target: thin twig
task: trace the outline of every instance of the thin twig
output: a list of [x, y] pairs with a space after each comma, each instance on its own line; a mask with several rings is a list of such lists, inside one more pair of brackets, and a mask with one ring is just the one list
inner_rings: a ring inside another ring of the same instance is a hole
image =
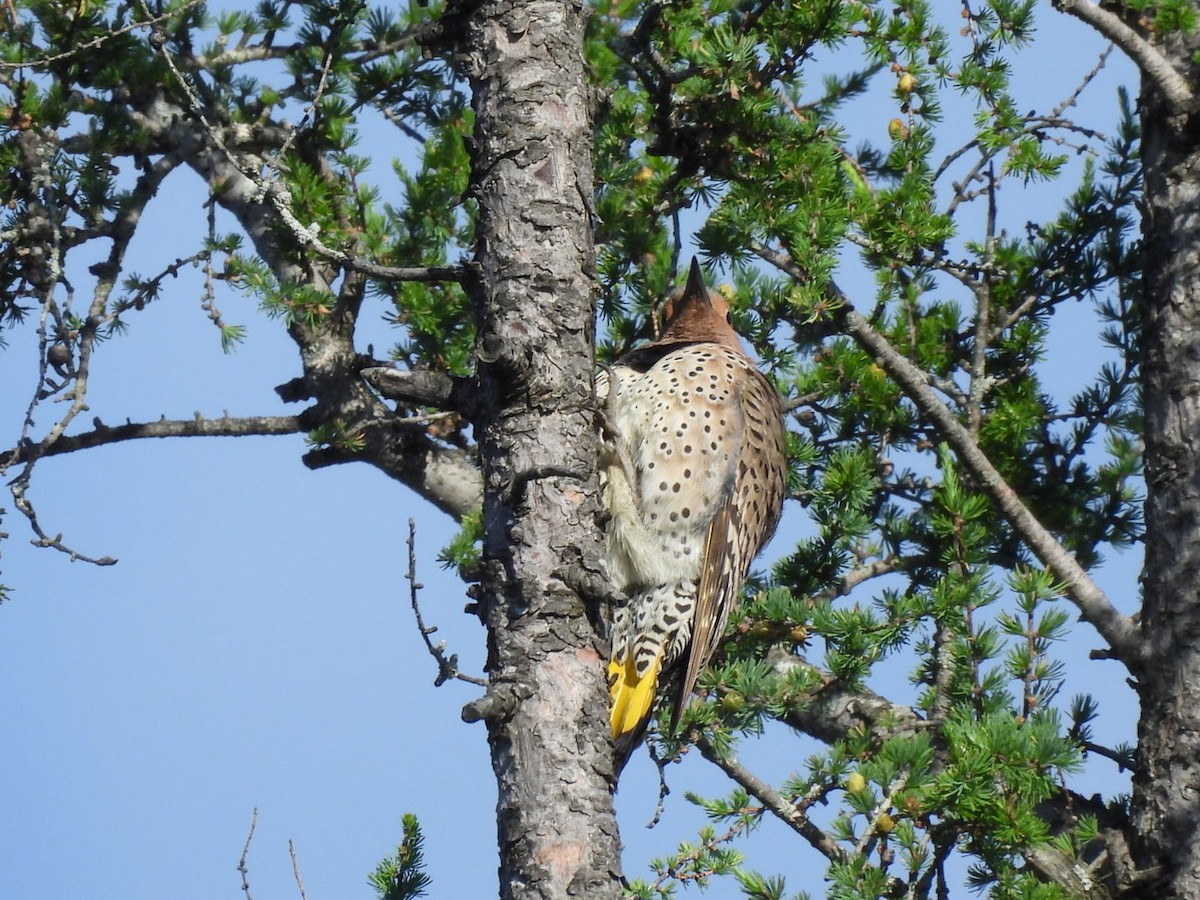
[[1107, 759], [1117, 764], [1119, 772], [1130, 771], [1135, 771], [1135, 763], [1130, 753], [1125, 753], [1088, 741], [1082, 741], [1081, 745], [1085, 752], [1097, 755]]
[[246, 862], [249, 850], [256, 828], [258, 813], [257, 806], [252, 811], [252, 819], [247, 837], [237, 866], [237, 871], [242, 875], [242, 890], [247, 900], [252, 900], [252, 896], [248, 879], [248, 869]]
[[703, 734], [696, 744], [702, 755], [719, 768], [816, 849], [833, 862], [844, 862], [847, 858], [846, 851], [831, 837], [810, 820], [804, 811], [786, 800], [774, 789], [748, 770], [734, 757], [721, 754]]
[[665, 800], [670, 792], [665, 773], [666, 766], [670, 764], [671, 760], [660, 757], [658, 753], [658, 746], [656, 742], [648, 740], [646, 746], [651, 760], [656, 768], [659, 781], [659, 791], [656, 806], [651, 818], [646, 824], [646, 829], [652, 829], [658, 824], [665, 809]]
[[305, 109], [300, 123], [291, 129], [288, 136], [273, 158], [269, 157], [264, 160], [267, 167], [277, 178], [279, 172], [279, 161], [285, 158], [303, 128], [316, 122], [319, 112], [319, 105], [328, 86], [329, 75], [333, 62], [334, 48], [354, 17], [366, 4], [361, 0], [352, 13], [342, 16], [331, 26], [320, 69], [319, 79], [311, 100]]
[[94, 430], [76, 435], [62, 435], [52, 440], [53, 433], [36, 443], [28, 439], [5, 451], [0, 451], [0, 476], [17, 463], [23, 464], [19, 474], [8, 484], [15, 506], [26, 519], [35, 536], [34, 546], [56, 549], [76, 560], [103, 566], [115, 564], [117, 560], [110, 556], [93, 557], [78, 551], [64, 543], [61, 534], [50, 535], [41, 525], [36, 509], [28, 493], [34, 468], [41, 459], [99, 446], [133, 439], [193, 436], [228, 436], [292, 434], [306, 430], [295, 416], [233, 418], [226, 415], [218, 419], [206, 419], [198, 414], [189, 420], [162, 420], [148, 423], [128, 423], [118, 426], [107, 426], [97, 418], [93, 420]]
[[438, 664], [438, 675], [435, 681], [435, 686], [440, 686], [449, 680], [454, 679], [487, 688], [488, 682], [484, 679], [459, 672], [457, 654], [446, 655], [446, 642], [440, 641], [435, 645], [429, 637], [437, 631], [437, 626], [426, 626], [418, 603], [418, 592], [425, 586], [417, 581], [415, 542], [415, 520], [409, 517], [407, 546], [408, 550], [408, 571], [405, 577], [410, 582], [410, 601], [417, 623], [419, 631], [428, 650]]
[[1083, 92], [1099, 74], [1106, 65], [1108, 58], [1111, 54], [1115, 45], [1110, 42], [1100, 54], [1096, 64], [1091, 71], [1087, 73], [1069, 97], [1051, 110], [1050, 114], [1051, 118], [1058, 118], [1065, 114], [1066, 110], [1076, 105], [1079, 98]]
[[1060, 11], [1072, 15], [1086, 23], [1112, 41], [1126, 53], [1141, 70], [1160, 90], [1175, 114], [1188, 112], [1194, 101], [1194, 94], [1186, 79], [1173, 67], [1171, 63], [1157, 48], [1128, 25], [1113, 11], [1092, 3], [1088, 0], [1052, 0], [1052, 5]]
[[[173, 17], [180, 16], [192, 8], [203, 4], [207, 0], [190, 0], [186, 4], [157, 16], [153, 15], [143, 7], [149, 18], [106, 32], [84, 43], [74, 46], [69, 50], [53, 55], [26, 61], [0, 61], [0, 70], [31, 69], [45, 68], [53, 63], [68, 59], [84, 52], [95, 48], [116, 37], [144, 28], [151, 28], [164, 22]], [[15, 21], [15, 15], [10, 8], [10, 15]]]
[[111, 426], [104, 424], [98, 417], [93, 419], [93, 430], [72, 435], [63, 435], [52, 443], [28, 441], [6, 451], [0, 451], [0, 475], [15, 464], [129, 440], [153, 438], [212, 436], [226, 437], [287, 435], [308, 431], [300, 416], [261, 416], [231, 417], [227, 413], [218, 418], [205, 418], [198, 413], [191, 418], [175, 420], [163, 418], [156, 421], [139, 423], [127, 422], [123, 425]]
[[983, 421], [983, 406], [990, 386], [987, 375], [988, 350], [993, 334], [990, 327], [992, 315], [991, 297], [993, 280], [990, 270], [995, 263], [996, 227], [997, 208], [995, 195], [997, 182], [993, 163], [988, 163], [987, 192], [988, 201], [985, 236], [985, 259], [989, 272], [973, 290], [976, 301], [975, 327], [969, 378], [968, 402], [966, 410], [968, 429], [973, 440], [978, 440]]
[[[287, 44], [257, 45], [221, 51], [211, 56], [197, 54], [183, 59], [183, 64], [191, 71], [211, 70], [215, 68], [236, 66], [246, 63], [279, 60], [285, 60], [309, 49], [309, 45], [302, 43]], [[395, 41], [381, 43], [371, 40], [354, 40], [346, 43], [347, 52], [360, 54], [355, 59], [356, 66], [360, 66], [391, 55], [412, 46], [416, 40], [413, 27], [409, 25]]]
[[944, 873], [944, 865], [946, 860], [955, 847], [955, 840], [942, 838], [939, 844], [937, 839], [933, 839], [935, 848], [934, 861], [922, 875], [914, 882], [910, 882], [911, 888], [909, 893], [919, 897], [927, 897], [934, 878], [940, 878], [937, 893], [938, 900], [946, 896], [946, 889]]
[[[0, 455], [0, 475], [18, 460], [25, 462], [22, 470], [9, 486], [17, 508], [25, 515], [37, 537], [34, 544], [60, 550], [72, 558], [104, 565], [114, 562], [109, 556], [97, 559], [80, 553], [63, 544], [61, 534], [52, 537], [41, 529], [27, 491], [35, 464], [59, 441], [75, 418], [86, 409], [91, 357], [107, 313], [109, 299], [140, 215], [156, 193], [159, 182], [172, 167], [156, 166], [129, 194], [129, 203], [123, 207], [109, 236], [112, 242], [102, 274], [93, 268], [98, 277], [88, 308], [77, 330], [67, 325], [75, 317], [72, 311], [73, 291], [63, 274], [63, 219], [44, 159], [40, 159], [32, 181], [45, 198], [42, 213], [49, 236], [50, 251], [44, 279], [46, 294], [39, 325], [39, 368], [38, 383], [22, 429], [22, 437], [16, 448]], [[60, 399], [71, 403], [36, 445], [28, 439], [33, 410], [41, 401], [61, 392]], [[52, 295], [61, 282], [67, 291], [66, 303], [60, 310]], [[47, 361], [65, 381], [57, 386], [47, 379]], [[62, 355], [51, 357], [51, 351]]]
[[301, 900], [307, 900], [306, 894], [302, 878], [299, 870], [297, 856], [295, 850], [293, 841], [289, 838], [288, 845], [289, 853], [292, 864], [294, 879], [299, 891]]
[[871, 579], [889, 574], [897, 569], [898, 559], [892, 555], [859, 566], [849, 571], [837, 582], [827, 590], [816, 595], [814, 599], [828, 600], [849, 595], [855, 587]]
[[682, 851], [667, 864], [661, 867], [655, 881], [650, 885], [651, 891], [657, 895], [664, 895], [661, 887], [672, 879], [682, 885], [692, 882], [702, 883], [716, 873], [713, 869], [701, 869], [697, 864], [704, 855], [715, 850], [722, 845], [729, 844], [746, 830], [746, 825], [736, 821], [725, 833], [705, 839], [686, 852]]
[[784, 399], [783, 406], [783, 410], [785, 414], [791, 413], [802, 406], [810, 405], [820, 400], [824, 395], [824, 391], [815, 391], [806, 394]]
[[889, 784], [885, 795], [874, 808], [871, 813], [870, 823], [859, 840], [856, 847], [856, 853], [864, 857], [869, 854], [877, 839], [887, 840], [887, 831], [880, 828], [881, 817], [895, 806], [894, 800], [896, 793], [908, 782], [908, 774], [906, 770]]
[[63, 543], [61, 532], [51, 537], [41, 526], [36, 510], [26, 495], [29, 483], [28, 476], [32, 463], [10, 484], [10, 491], [17, 509], [24, 515], [36, 537], [32, 542], [34, 546], [51, 548], [66, 554], [73, 561], [81, 561], [101, 566], [113, 565], [118, 561], [110, 556], [92, 557], [75, 550]]

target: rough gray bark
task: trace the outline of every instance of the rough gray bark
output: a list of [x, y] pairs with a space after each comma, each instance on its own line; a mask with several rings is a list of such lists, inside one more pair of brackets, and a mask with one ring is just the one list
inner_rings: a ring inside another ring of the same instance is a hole
[[619, 842], [611, 798], [612, 758], [598, 604], [579, 595], [580, 586], [600, 577], [592, 359], [591, 117], [582, 50], [584, 9], [569, 0], [489, 0], [469, 10], [464, 51], [474, 99], [473, 189], [481, 210], [477, 233], [478, 282], [471, 287], [478, 315], [476, 432], [484, 481], [484, 563], [480, 610], [489, 631], [489, 692], [463, 715], [486, 720], [497, 787], [501, 898], [617, 898], [621, 893]]
[[[1147, 74], [1143, 82], [1143, 158], [1145, 169], [1145, 326], [1146, 550], [1142, 627], [1147, 646], [1146, 660], [1138, 680], [1142, 711], [1139, 729], [1139, 765], [1133, 781], [1134, 853], [1147, 885], [1138, 896], [1161, 898], [1200, 898], [1200, 704], [1200, 352], [1200, 123], [1193, 100], [1181, 105]], [[1157, 48], [1173, 69], [1195, 84], [1197, 72], [1187, 61], [1200, 42], [1175, 35], [1157, 42]]]

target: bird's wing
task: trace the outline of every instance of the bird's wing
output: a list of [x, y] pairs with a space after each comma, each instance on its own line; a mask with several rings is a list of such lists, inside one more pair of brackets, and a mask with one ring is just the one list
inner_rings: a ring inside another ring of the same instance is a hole
[[759, 371], [747, 367], [742, 401], [739, 405], [745, 420], [733, 487], [711, 523], [706, 540], [687, 663], [675, 709], [674, 722], [678, 722], [703, 668], [707, 665], [723, 635], [729, 617], [736, 608], [741, 585], [755, 556], [770, 538], [778, 522], [786, 486], [786, 449], [781, 403], [775, 387]]

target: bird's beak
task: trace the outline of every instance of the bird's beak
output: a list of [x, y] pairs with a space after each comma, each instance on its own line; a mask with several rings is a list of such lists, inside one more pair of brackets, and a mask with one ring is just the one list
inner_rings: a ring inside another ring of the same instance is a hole
[[701, 266], [697, 257], [693, 256], [688, 279], [683, 296], [689, 299], [696, 300], [702, 299], [709, 305], [708, 291]]

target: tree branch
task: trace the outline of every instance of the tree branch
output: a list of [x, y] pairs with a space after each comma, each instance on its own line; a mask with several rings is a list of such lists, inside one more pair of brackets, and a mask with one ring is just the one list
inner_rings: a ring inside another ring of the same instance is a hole
[[439, 687], [449, 680], [456, 679], [484, 688], [488, 687], [488, 682], [484, 679], [462, 673], [458, 668], [458, 654], [446, 655], [446, 641], [441, 641], [435, 645], [430, 636], [438, 631], [436, 626], [427, 626], [422, 615], [418, 599], [418, 593], [424, 586], [418, 582], [415, 544], [416, 526], [414, 518], [409, 518], [407, 544], [408, 556], [408, 570], [405, 577], [410, 585], [410, 601], [416, 620], [419, 631], [428, 651], [438, 664], [438, 675], [435, 681], [435, 686]]
[[847, 298], [844, 313], [850, 334], [902, 388], [920, 411], [930, 419], [964, 465], [989, 495], [1037, 558], [1057, 579], [1065, 584], [1083, 619], [1093, 625], [1124, 661], [1134, 666], [1142, 652], [1138, 630], [1130, 618], [1121, 614], [1078, 562], [1029, 510], [946, 405], [940, 401], [916, 366], [901, 354], [850, 305]]
[[927, 727], [927, 723], [910, 707], [896, 704], [869, 690], [849, 687], [839, 680], [826, 675], [785, 647], [779, 646], [768, 651], [766, 660], [778, 678], [784, 680], [796, 669], [816, 674], [822, 682], [818, 687], [791, 702], [780, 720], [792, 727], [821, 741], [832, 744], [847, 737], [852, 732], [865, 730], [882, 740], [901, 731], [912, 731]]
[[695, 744], [705, 759], [713, 763], [818, 851], [834, 862], [845, 862], [848, 854], [827, 834], [812, 822], [802, 810], [788, 801], [773, 788], [748, 770], [734, 756], [722, 756], [708, 739], [702, 735]]
[[[927, 417], [954, 451], [958, 459], [987, 493], [1040, 562], [1067, 588], [1068, 595], [1079, 610], [1083, 619], [1093, 626], [1130, 668], [1139, 668], [1143, 650], [1138, 628], [1132, 619], [1120, 613], [1084, 569], [1032, 513], [975, 442], [968, 431], [928, 384], [925, 374], [902, 354], [857, 311], [847, 295], [830, 282], [829, 290], [837, 301], [848, 332], [901, 388], [918, 409]], [[805, 274], [786, 256], [760, 244], [753, 248], [759, 256], [798, 280], [803, 280]]]
[[[329, 447], [306, 453], [303, 463], [313, 469], [353, 461], [368, 462], [412, 489], [439, 508], [459, 518], [482, 505], [482, 481], [473, 454], [458, 448], [447, 448], [410, 425], [406, 429], [357, 376], [363, 357], [353, 349], [355, 311], [347, 309], [345, 315], [329, 316], [313, 324], [293, 323], [288, 332], [300, 348], [305, 374], [278, 390], [285, 401], [315, 399], [318, 405], [303, 416], [301, 431], [323, 422], [341, 422], [348, 433], [361, 433], [365, 445], [359, 452]], [[325, 249], [311, 229], [298, 223], [290, 211], [290, 197], [280, 183], [265, 183], [259, 175], [266, 157], [235, 146], [254, 135], [242, 125], [222, 130], [205, 120], [201, 109], [176, 106], [155, 95], [143, 110], [133, 110], [130, 118], [173, 150], [210, 184], [221, 186], [215, 200], [236, 218], [280, 283], [302, 284], [332, 294], [337, 273], [332, 267], [300, 266], [293, 261], [298, 244], [348, 270], [387, 280], [471, 280], [472, 265], [400, 268], [373, 265], [351, 252]], [[277, 227], [283, 216], [291, 241]]]
[[1160, 90], [1175, 113], [1189, 112], [1195, 100], [1193, 91], [1186, 81], [1156, 47], [1123, 21], [1115, 12], [1085, 0], [1052, 0], [1052, 5], [1060, 11], [1076, 17], [1092, 27], [1118, 46]]
[[194, 7], [201, 5], [206, 0], [190, 0], [180, 6], [156, 16], [152, 14], [145, 19], [133, 22], [121, 27], [109, 30], [86, 42], [73, 46], [69, 51], [33, 59], [12, 61], [8, 60], [0, 61], [0, 70], [18, 70], [22, 69], [41, 70], [47, 69], [50, 65], [82, 54], [122, 35], [141, 29], [151, 29], [185, 13]]
[[300, 873], [297, 856], [295, 850], [293, 841], [289, 838], [288, 845], [289, 855], [292, 863], [293, 877], [298, 889], [301, 900], [307, 900], [307, 897], [303, 881]]
[[29, 442], [0, 454], [0, 474], [16, 463], [60, 455], [94, 447], [135, 439], [204, 436], [221, 436], [278, 435], [300, 433], [307, 431], [299, 416], [267, 416], [233, 417], [226, 415], [216, 419], [206, 419], [198, 413], [192, 419], [170, 420], [164, 418], [154, 422], [132, 423], [116, 426], [105, 425], [99, 418], [93, 420], [93, 430], [76, 435], [63, 435], [49, 443], [37, 443]]
[[258, 810], [256, 806], [252, 813], [252, 819], [243, 849], [237, 867], [237, 871], [242, 875], [242, 884], [241, 888], [247, 900], [252, 900], [252, 896], [248, 879], [247, 857], [257, 824]]
[[361, 377], [385, 398], [445, 410], [456, 410], [469, 419], [473, 414], [470, 409], [470, 398], [472, 394], [472, 381], [429, 370], [406, 370], [385, 366], [374, 366], [360, 370]]
[[366, 447], [355, 452], [328, 446], [310, 451], [302, 457], [303, 464], [313, 470], [353, 462], [366, 462], [405, 485], [439, 509], [458, 519], [481, 508], [483, 492], [482, 478], [474, 451], [441, 446], [422, 431], [414, 429], [411, 435], [398, 437], [394, 426], [400, 419], [396, 417], [379, 421], [362, 427]]

